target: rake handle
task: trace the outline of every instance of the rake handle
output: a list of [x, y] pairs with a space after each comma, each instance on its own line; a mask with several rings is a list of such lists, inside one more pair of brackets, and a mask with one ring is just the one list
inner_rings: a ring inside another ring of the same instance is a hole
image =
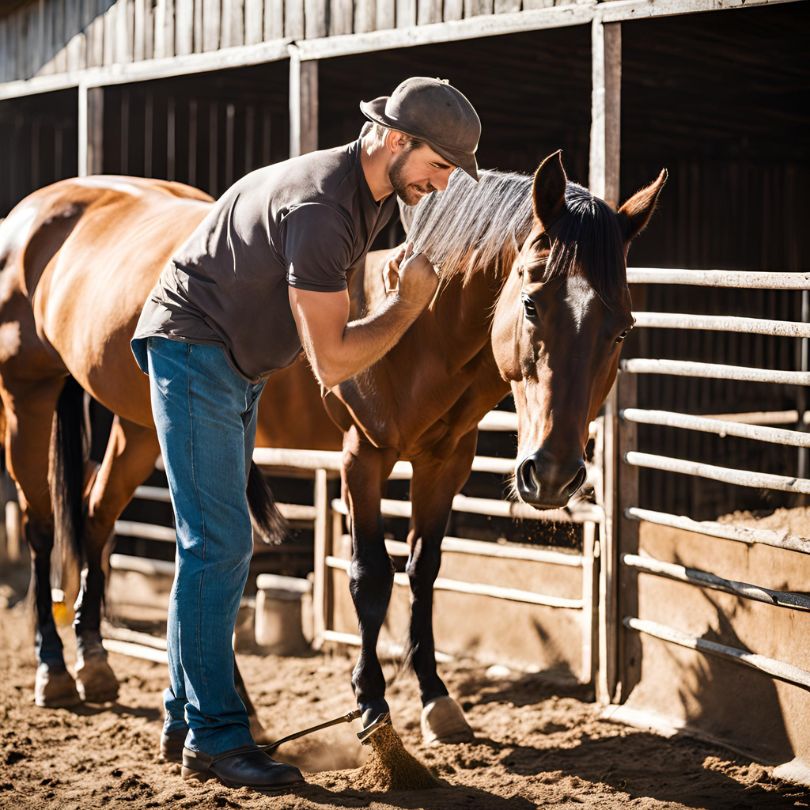
[[260, 750], [265, 750], [270, 752], [274, 751], [283, 744], [326, 728], [343, 723], [350, 723], [361, 716], [361, 712], [358, 708], [344, 715], [305, 729], [296, 732], [266, 745], [259, 746]]

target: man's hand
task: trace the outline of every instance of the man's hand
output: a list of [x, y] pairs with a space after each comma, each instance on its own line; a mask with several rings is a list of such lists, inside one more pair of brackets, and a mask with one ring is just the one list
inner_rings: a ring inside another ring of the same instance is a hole
[[413, 254], [413, 246], [409, 244], [405, 252], [402, 263], [398, 268], [399, 282], [399, 298], [407, 306], [416, 308], [420, 311], [430, 302], [437, 289], [439, 281], [438, 276], [433, 266], [423, 253]]

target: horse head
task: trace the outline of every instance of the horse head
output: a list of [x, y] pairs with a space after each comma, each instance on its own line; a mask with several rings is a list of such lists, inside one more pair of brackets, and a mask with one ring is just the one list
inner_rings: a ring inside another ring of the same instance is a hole
[[567, 180], [559, 152], [546, 157], [535, 173], [532, 190], [533, 223], [511, 267], [495, 309], [492, 328], [493, 351], [501, 376], [510, 383], [518, 416], [518, 448], [514, 487], [522, 500], [542, 509], [563, 507], [586, 479], [584, 455], [591, 420], [595, 418], [616, 377], [622, 343], [633, 325], [630, 295], [626, 279], [626, 256], [630, 243], [646, 226], [667, 176], [665, 169], [653, 183], [635, 194], [616, 212], [584, 188]]

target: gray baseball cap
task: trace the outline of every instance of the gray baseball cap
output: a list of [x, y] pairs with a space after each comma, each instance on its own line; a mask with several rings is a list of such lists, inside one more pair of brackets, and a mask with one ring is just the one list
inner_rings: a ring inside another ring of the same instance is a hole
[[428, 143], [435, 152], [454, 165], [459, 167], [477, 181], [478, 177], [475, 154], [481, 134], [481, 125], [479, 117], [469, 100], [446, 80], [424, 77], [413, 77], [401, 82], [390, 96], [383, 96], [360, 103], [360, 109], [368, 119], [387, 128], [398, 130]]

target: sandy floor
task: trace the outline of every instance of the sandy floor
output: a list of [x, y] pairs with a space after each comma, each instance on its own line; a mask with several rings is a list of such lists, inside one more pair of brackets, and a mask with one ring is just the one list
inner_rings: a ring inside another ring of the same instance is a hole
[[[441, 667], [452, 693], [460, 700], [478, 736], [476, 743], [428, 748], [420, 745], [418, 700], [413, 677], [401, 675], [389, 692], [395, 723], [408, 749], [425, 763], [441, 781], [439, 789], [368, 793], [353, 788], [356, 769], [366, 754], [349, 726], [324, 732], [286, 754], [306, 768], [309, 784], [292, 795], [270, 797], [244, 790], [232, 791], [212, 782], [194, 787], [181, 780], [178, 766], [162, 765], [155, 756], [161, 724], [160, 695], [166, 678], [163, 665], [112, 655], [110, 659], [123, 685], [116, 705], [78, 707], [72, 710], [41, 710], [33, 705], [34, 660], [29, 627], [18, 589], [0, 583], [0, 729], [0, 808], [53, 807], [66, 810], [110, 807], [247, 808], [483, 808], [519, 810], [541, 806], [560, 808], [743, 808], [810, 807], [810, 791], [773, 780], [769, 769], [688, 739], [665, 740], [651, 734], [603, 722], [581, 688], [554, 688], [535, 676], [498, 676], [480, 667], [458, 663]], [[349, 680], [352, 661], [343, 655], [283, 658], [244, 655], [239, 659], [264, 725], [278, 736], [353, 709]]]

